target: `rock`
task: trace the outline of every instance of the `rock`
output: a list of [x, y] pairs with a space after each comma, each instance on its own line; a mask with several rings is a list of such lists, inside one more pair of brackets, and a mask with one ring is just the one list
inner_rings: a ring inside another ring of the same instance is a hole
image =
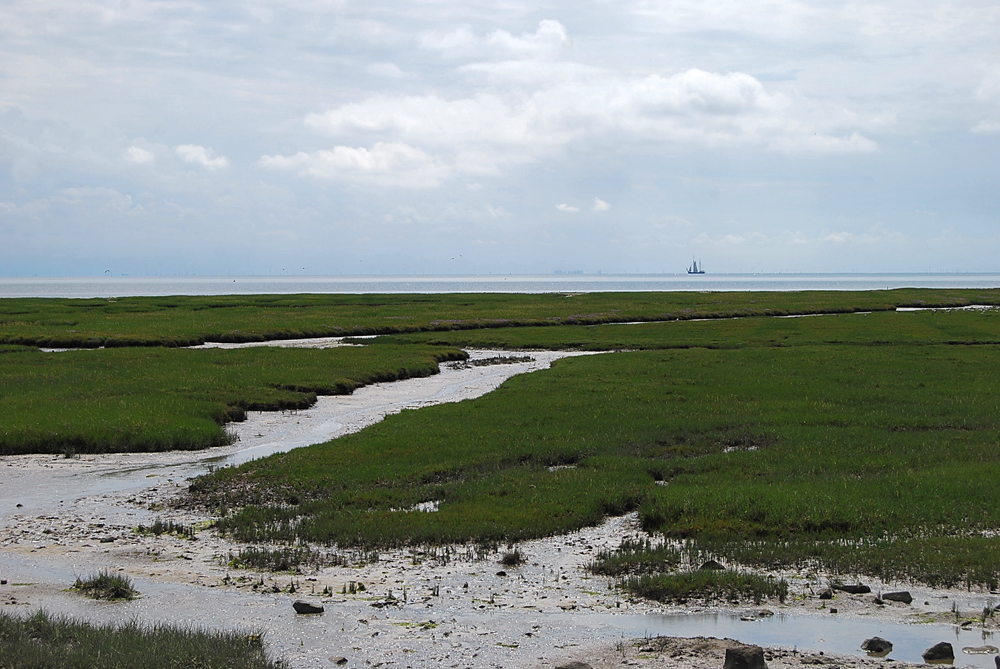
[[297, 614], [315, 614], [324, 612], [324, 608], [321, 604], [316, 604], [303, 600], [296, 600], [293, 604], [293, 608]]
[[496, 572], [496, 576], [502, 577], [506, 577], [507, 575], [508, 574], [504, 571], [503, 570]]
[[8, 583], [7, 579], [0, 579], [0, 585], [5, 585]]
[[563, 664], [557, 665], [555, 669], [592, 669], [591, 665], [587, 663], [578, 661], [573, 661]]
[[346, 657], [339, 656], [331, 656], [328, 661], [338, 665], [342, 665], [347, 664], [348, 661]]
[[819, 593], [819, 599], [824, 600], [829, 600], [833, 598], [834, 594], [832, 589], [828, 587], [826, 589]]
[[847, 585], [832, 584], [832, 589], [843, 591], [852, 594], [866, 594], [871, 592], [870, 586], [862, 585], [863, 584]]
[[954, 654], [952, 645], [947, 642], [941, 642], [929, 648], [922, 654], [923, 660], [928, 663], [936, 662], [941, 663], [949, 663], [954, 661]]
[[891, 601], [900, 602], [908, 605], [912, 603], [913, 599], [911, 595], [908, 591], [900, 591], [896, 592], [884, 593], [881, 598], [884, 600]]
[[1000, 669], [1000, 656], [994, 658], [994, 661], [997, 669]]
[[[1000, 650], [996, 646], [990, 645], [982, 645], [984, 646], [972, 647], [963, 647], [963, 652], [967, 654], [997, 654]], [[1000, 658], [995, 658], [996, 662]]]
[[722, 564], [715, 560], [709, 560], [700, 565], [700, 570], [724, 570], [727, 568]]
[[762, 648], [758, 646], [739, 646], [726, 649], [724, 664], [723, 669], [767, 669]]
[[865, 640], [860, 647], [869, 654], [878, 657], [883, 657], [893, 650], [893, 644], [889, 641], [880, 637], [876, 636]]

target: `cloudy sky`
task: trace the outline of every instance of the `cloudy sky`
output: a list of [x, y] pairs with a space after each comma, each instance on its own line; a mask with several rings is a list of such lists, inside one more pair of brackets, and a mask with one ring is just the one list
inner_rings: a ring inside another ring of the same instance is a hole
[[551, 273], [555, 271], [675, 273], [698, 257], [710, 272], [901, 272], [1000, 271], [1000, 4], [995, 1], [873, 0], [593, 0], [589, 2], [498, 0], [253, 0], [1, 0], [0, 5], [0, 275], [313, 274]]

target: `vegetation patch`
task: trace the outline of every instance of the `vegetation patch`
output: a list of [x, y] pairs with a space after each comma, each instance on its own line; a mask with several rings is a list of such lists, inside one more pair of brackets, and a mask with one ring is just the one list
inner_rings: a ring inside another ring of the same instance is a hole
[[6, 669], [32, 669], [40, 667], [85, 667], [95, 669], [160, 669], [165, 666], [196, 667], [208, 669], [278, 669], [285, 664], [267, 658], [260, 633], [196, 630], [166, 625], [146, 626], [134, 621], [118, 625], [94, 625], [39, 611], [24, 619], [0, 611], [0, 665]]
[[682, 553], [678, 548], [661, 541], [629, 538], [623, 540], [618, 550], [601, 550], [594, 561], [588, 565], [588, 570], [596, 574], [615, 577], [642, 574], [654, 574], [675, 570], [682, 562]]
[[684, 602], [693, 598], [708, 600], [719, 599], [734, 602], [751, 599], [756, 605], [767, 599], [777, 599], [783, 603], [788, 593], [788, 583], [784, 580], [730, 570], [717, 571], [711, 570], [697, 570], [665, 574], [633, 576], [622, 578], [618, 583], [620, 587], [637, 596], [661, 602]]
[[134, 587], [131, 579], [127, 575], [116, 574], [103, 570], [86, 578], [77, 577], [72, 589], [93, 599], [113, 601], [132, 600], [140, 595]]
[[247, 342], [298, 338], [506, 328], [536, 325], [547, 326], [734, 317], [891, 310], [899, 306], [960, 306], [972, 304], [1000, 304], [1000, 290], [953, 290], [903, 289], [889, 291], [705, 292], [605, 293], [564, 294], [320, 295], [188, 296], [72, 299], [9, 298], [0, 300], [0, 344], [63, 348], [189, 346], [209, 342]]
[[306, 547], [283, 547], [279, 548], [255, 547], [251, 546], [240, 550], [238, 554], [234, 555], [230, 553], [228, 563], [235, 568], [263, 571], [301, 573], [304, 567], [319, 567], [326, 563], [321, 554]]
[[[739, 330], [735, 321], [588, 328], [589, 336], [640, 350], [657, 336], [731, 344], [666, 347], [560, 360], [549, 371], [512, 378], [498, 390], [474, 401], [442, 405], [396, 415], [360, 433], [217, 472], [192, 483], [190, 500], [225, 513], [218, 527], [240, 541], [326, 544], [369, 548], [479, 542], [509, 544], [599, 523], [606, 516], [637, 510], [644, 528], [732, 562], [764, 568], [798, 565], [902, 579], [987, 586], [998, 581], [1000, 569], [994, 558], [1000, 517], [990, 482], [1000, 477], [1000, 377], [995, 373], [1000, 355], [1000, 313], [918, 312], [789, 319], [756, 319]], [[441, 502], [433, 515], [392, 513], [431, 500]], [[647, 573], [639, 558], [610, 569], [634, 576]], [[649, 560], [676, 560], [669, 550]]]
[[501, 564], [507, 567], [517, 567], [524, 563], [524, 556], [517, 547], [505, 552], [500, 559]]
[[140, 534], [150, 534], [158, 536], [164, 534], [168, 534], [191, 540], [196, 540], [196, 533], [194, 528], [168, 520], [156, 519], [150, 526], [140, 525], [136, 527], [136, 532]]
[[264, 347], [233, 350], [193, 350], [153, 348], [110, 349], [48, 353], [28, 349], [0, 356], [0, 401], [5, 409], [0, 431], [0, 454], [126, 452], [200, 449], [228, 444], [232, 439], [224, 427], [227, 422], [243, 420], [249, 410], [296, 410], [310, 407], [319, 395], [348, 394], [367, 384], [437, 374], [439, 362], [465, 359], [467, 354], [456, 349], [425, 346], [384, 346], [377, 347], [346, 347], [327, 349], [293, 349]]

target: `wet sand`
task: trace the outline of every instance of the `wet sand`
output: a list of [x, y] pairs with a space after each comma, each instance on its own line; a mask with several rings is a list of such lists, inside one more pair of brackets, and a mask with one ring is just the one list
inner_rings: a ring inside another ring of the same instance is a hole
[[[866, 638], [897, 622], [942, 623], [918, 625], [914, 645], [954, 641], [959, 665], [993, 666], [992, 656], [962, 656], [960, 646], [990, 643], [988, 634], [971, 628], [963, 634], [945, 623], [953, 619], [952, 606], [971, 613], [981, 610], [990, 593], [937, 591], [900, 584], [869, 583], [874, 590], [910, 589], [914, 604], [873, 604], [874, 595], [839, 595], [829, 602], [817, 599], [828, 579], [808, 571], [780, 574], [791, 581], [793, 596], [784, 604], [691, 603], [685, 606], [662, 606], [625, 597], [604, 578], [591, 576], [585, 568], [600, 550], [616, 548], [625, 537], [641, 535], [635, 515], [608, 519], [603, 525], [568, 535], [520, 544], [526, 563], [513, 569], [499, 565], [499, 553], [483, 555], [468, 545], [448, 549], [382, 551], [376, 557], [343, 552], [347, 564], [289, 576], [230, 569], [227, 557], [242, 548], [205, 529], [194, 540], [136, 534], [135, 527], [157, 517], [199, 527], [212, 519], [197, 513], [172, 509], [168, 503], [186, 487], [185, 479], [217, 466], [325, 440], [363, 427], [401, 409], [480, 396], [514, 374], [543, 368], [563, 354], [532, 352], [537, 362], [483, 367], [447, 366], [439, 376], [361, 388], [349, 397], [320, 398], [315, 408], [295, 413], [253, 414], [247, 422], [233, 426], [241, 440], [233, 446], [193, 453], [84, 456], [69, 460], [49, 455], [0, 458], [0, 580], [0, 605], [4, 611], [26, 613], [40, 608], [98, 622], [132, 620], [263, 631], [268, 649], [294, 667], [334, 666], [329, 658], [347, 657], [349, 667], [547, 667], [578, 659], [597, 667], [624, 666], [721, 667], [719, 643], [650, 642], [642, 637], [678, 630], [685, 636], [732, 636], [770, 646], [776, 638], [784, 649], [770, 650], [772, 668], [824, 663], [858, 667], [889, 662], [848, 654]], [[129, 603], [95, 602], [66, 591], [76, 578], [101, 569], [117, 570], [133, 578], [142, 597]], [[297, 616], [290, 605], [299, 597], [324, 604], [324, 614]], [[855, 621], [834, 647], [828, 643], [838, 625], [831, 621]], [[351, 582], [364, 584], [365, 591], [345, 594]], [[910, 659], [915, 653], [901, 650], [892, 659]], [[475, 357], [513, 354], [475, 351]]]

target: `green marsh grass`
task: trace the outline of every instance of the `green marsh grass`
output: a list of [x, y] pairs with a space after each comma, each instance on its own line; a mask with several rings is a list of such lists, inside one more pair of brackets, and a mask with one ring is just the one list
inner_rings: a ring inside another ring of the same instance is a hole
[[111, 299], [0, 299], [0, 344], [22, 344], [47, 347], [189, 346], [206, 342], [242, 342], [311, 337], [461, 330], [536, 325], [588, 324], [729, 317], [889, 310], [899, 306], [957, 306], [969, 304], [1000, 304], [1000, 290], [950, 290], [904, 289], [888, 291], [710, 292], [606, 293], [519, 295], [514, 294], [388, 295], [296, 295], [135, 297]]
[[75, 453], [188, 450], [224, 445], [232, 440], [223, 427], [227, 421], [242, 420], [247, 410], [294, 410], [310, 407], [319, 395], [347, 394], [366, 384], [437, 374], [440, 361], [466, 359], [462, 351], [438, 347], [389, 345], [377, 347], [345, 347], [326, 349], [291, 349], [266, 347], [231, 350], [185, 350], [158, 348], [109, 349], [46, 354], [31, 348], [0, 355], [0, 403], [3, 407], [3, 419], [0, 423], [0, 454], [33, 453]]
[[619, 587], [635, 595], [648, 599], [664, 602], [684, 602], [693, 598], [709, 600], [718, 599], [730, 601], [752, 600], [756, 605], [767, 599], [775, 599], [784, 602], [788, 594], [788, 584], [785, 580], [731, 570], [698, 570], [675, 573], [633, 576], [625, 577], [619, 580]]
[[[636, 338], [671, 337], [673, 327], [705, 342], [732, 339], [729, 346], [690, 346], [605, 354], [557, 361], [549, 371], [512, 378], [495, 392], [474, 401], [432, 407], [395, 416], [360, 433], [216, 473], [193, 482], [190, 493], [198, 503], [228, 511], [218, 527], [243, 542], [314, 542], [330, 545], [371, 547], [476, 542], [515, 542], [574, 530], [637, 509], [645, 529], [705, 546], [723, 558], [759, 552], [778, 564], [802, 563], [917, 580], [988, 585], [1000, 576], [1000, 567], [987, 550], [1000, 519], [992, 484], [1000, 475], [1000, 359], [1000, 318], [996, 313], [926, 312], [787, 319], [643, 325]], [[604, 335], [628, 343], [632, 327], [587, 328], [596, 341]], [[851, 563], [832, 546], [876, 542]], [[398, 512], [429, 500], [439, 502], [437, 513]], [[758, 337], [732, 334], [743, 326], [764, 331]], [[775, 346], [773, 337], [786, 334], [795, 344]], [[893, 549], [907, 557], [893, 560]]]
[[270, 660], [264, 649], [260, 634], [235, 631], [215, 631], [188, 629], [167, 625], [146, 626], [136, 622], [113, 625], [95, 625], [39, 611], [24, 618], [0, 611], [0, 667], [7, 669], [34, 669], [42, 667], [58, 667], [72, 669], [162, 669], [166, 667], [198, 667], [202, 669], [278, 669], [285, 666], [282, 662]]
[[236, 568], [275, 572], [302, 573], [303, 568], [319, 567], [327, 563], [321, 554], [306, 547], [283, 547], [275, 548], [251, 546], [240, 550], [238, 554], [234, 555], [230, 554], [229, 565]]
[[109, 572], [105, 569], [95, 574], [83, 578], [77, 577], [72, 589], [93, 599], [115, 601], [135, 599], [139, 594], [128, 576]]
[[680, 566], [682, 559], [682, 552], [677, 548], [662, 541], [630, 538], [623, 541], [617, 550], [601, 550], [593, 562], [588, 565], [588, 570], [596, 574], [615, 577], [642, 574], [653, 574], [673, 571]]
[[191, 540], [196, 539], [196, 533], [194, 528], [169, 520], [156, 519], [150, 526], [140, 525], [136, 527], [136, 532], [140, 534], [150, 534], [158, 536], [164, 534], [168, 534]]

